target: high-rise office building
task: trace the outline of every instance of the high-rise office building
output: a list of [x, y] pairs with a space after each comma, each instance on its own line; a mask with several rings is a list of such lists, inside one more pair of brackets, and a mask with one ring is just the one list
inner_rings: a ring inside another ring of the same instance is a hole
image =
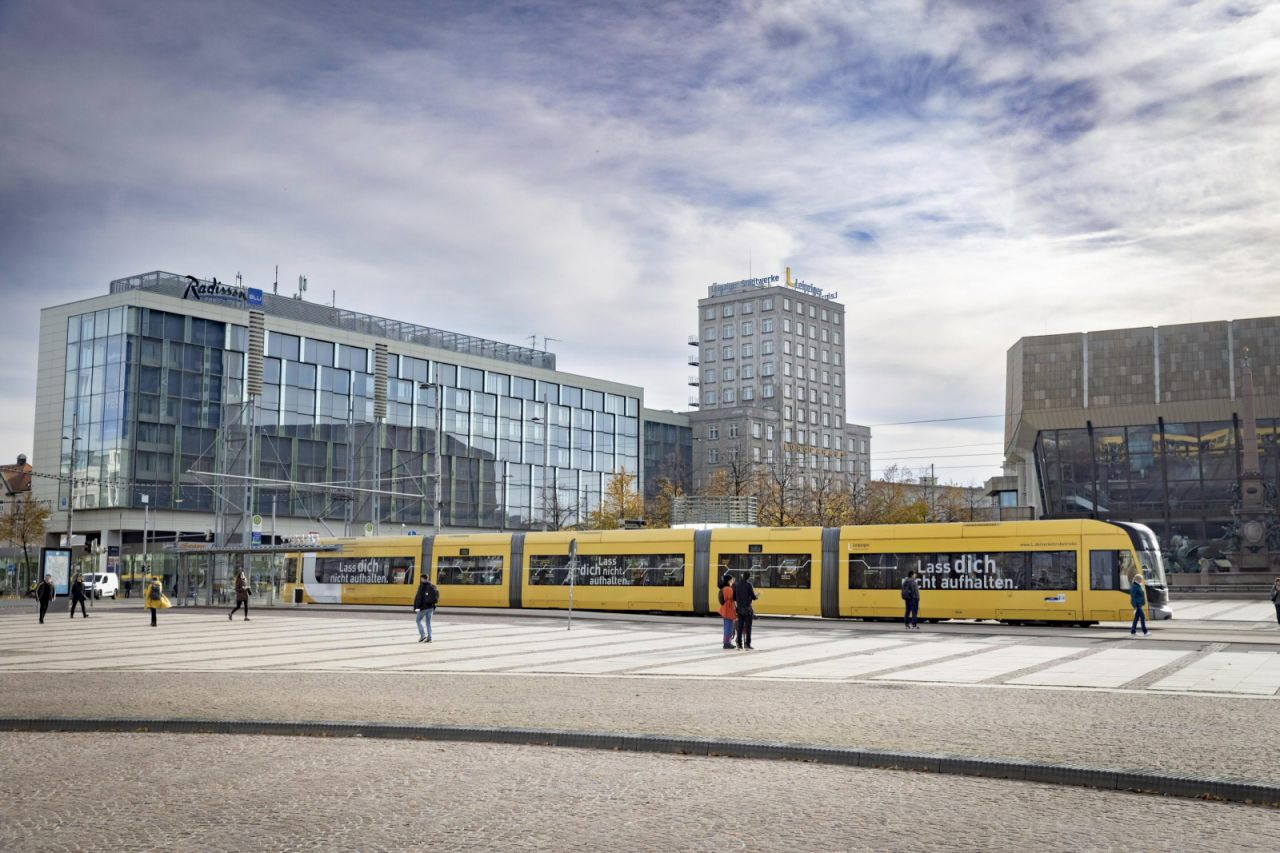
[[698, 372], [689, 381], [699, 392], [689, 403], [698, 409], [689, 416], [694, 432], [694, 488], [702, 488], [717, 475], [733, 480], [759, 473], [785, 471], [792, 482], [813, 486], [834, 480], [849, 486], [868, 477], [870, 428], [846, 422], [847, 327], [844, 308], [833, 293], [791, 278], [789, 269], [785, 281], [776, 275], [710, 285], [707, 297], [698, 301], [698, 334], [688, 340], [698, 351], [688, 359]]
[[34, 448], [36, 497], [53, 506], [52, 534], [71, 529], [124, 569], [150, 546], [150, 556], [182, 539], [250, 544], [250, 534], [360, 534], [369, 525], [383, 534], [433, 528], [438, 481], [441, 527], [451, 530], [540, 529], [552, 504], [561, 522], [574, 523], [594, 508], [614, 471], [640, 471], [642, 388], [559, 371], [551, 353], [192, 277], [156, 272], [111, 281], [108, 294], [42, 309]]

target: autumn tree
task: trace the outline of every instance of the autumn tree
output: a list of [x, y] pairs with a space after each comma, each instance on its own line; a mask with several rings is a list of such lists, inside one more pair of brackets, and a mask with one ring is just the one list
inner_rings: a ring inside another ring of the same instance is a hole
[[664, 476], [658, 480], [655, 494], [646, 502], [645, 511], [646, 527], [665, 528], [671, 526], [674, 504], [676, 499], [685, 495], [685, 490], [678, 481]]
[[18, 580], [18, 589], [25, 589], [31, 578], [31, 560], [30, 549], [43, 541], [51, 511], [46, 503], [34, 500], [29, 494], [19, 494], [8, 501], [5, 510], [0, 516], [0, 540], [21, 548], [23, 555], [23, 570]]
[[609, 480], [604, 489], [599, 506], [587, 514], [587, 529], [620, 529], [628, 519], [642, 519], [644, 515], [643, 500], [636, 487], [637, 476], [633, 473], [623, 470], [614, 473]]
[[854, 516], [853, 499], [853, 487], [837, 472], [823, 471], [802, 490], [801, 502], [802, 508], [799, 523], [812, 526], [835, 527], [851, 524]]

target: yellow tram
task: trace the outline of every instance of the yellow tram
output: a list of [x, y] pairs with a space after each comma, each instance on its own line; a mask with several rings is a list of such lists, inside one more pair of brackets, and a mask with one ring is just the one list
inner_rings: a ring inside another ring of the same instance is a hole
[[306, 603], [411, 605], [420, 573], [426, 571], [440, 588], [442, 606], [554, 609], [568, 607], [571, 570], [575, 607], [589, 610], [712, 613], [717, 609], [716, 589], [725, 572], [747, 573], [758, 592], [757, 613], [833, 617], [881, 618], [901, 616], [900, 582], [914, 569], [921, 584], [921, 619], [983, 619], [1084, 624], [1130, 618], [1129, 585], [1138, 572], [1144, 576], [1151, 619], [1172, 618], [1162, 556], [1154, 534], [1143, 525], [1087, 519], [827, 528], [726, 528], [710, 530], [673, 529], [341, 538], [318, 540], [315, 550], [301, 549], [287, 560], [288, 599], [299, 589]]

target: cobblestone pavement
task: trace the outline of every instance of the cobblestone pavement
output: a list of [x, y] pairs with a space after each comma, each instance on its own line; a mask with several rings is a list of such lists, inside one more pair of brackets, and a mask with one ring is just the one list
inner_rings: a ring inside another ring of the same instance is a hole
[[598, 850], [624, 847], [641, 850], [972, 850], [976, 851], [1195, 850], [1272, 851], [1280, 815], [1261, 808], [1011, 782], [791, 763], [506, 746], [210, 735], [83, 735], [71, 744], [65, 735], [0, 733], [0, 849], [11, 851], [104, 850]]
[[[321, 615], [304, 618], [258, 613], [248, 625], [228, 623], [223, 615], [198, 612], [171, 615], [154, 631], [132, 611], [46, 626], [0, 619], [0, 715], [279, 719], [502, 726], [741, 738], [928, 752], [1201, 774], [1250, 781], [1280, 782], [1280, 716], [1272, 699], [1151, 691], [1071, 690], [875, 680], [555, 674], [527, 670], [522, 664], [562, 642], [554, 654], [576, 662], [614, 661], [635, 632], [643, 641], [626, 655], [634, 660], [654, 641], [651, 627], [617, 626], [565, 632], [561, 626], [538, 638], [539, 623], [441, 617], [435, 644], [416, 644], [411, 621]], [[694, 660], [753, 661], [753, 653], [705, 649], [705, 630], [693, 631]], [[945, 640], [923, 631], [905, 646], [933, 655]], [[447, 669], [445, 660], [508, 667], [508, 671]], [[687, 642], [690, 629], [665, 628], [668, 642]], [[784, 639], [760, 634], [760, 657], [768, 643]], [[955, 661], [984, 654], [968, 651]], [[396, 667], [371, 671], [368, 664]], [[1214, 652], [1190, 649], [1192, 657]]]

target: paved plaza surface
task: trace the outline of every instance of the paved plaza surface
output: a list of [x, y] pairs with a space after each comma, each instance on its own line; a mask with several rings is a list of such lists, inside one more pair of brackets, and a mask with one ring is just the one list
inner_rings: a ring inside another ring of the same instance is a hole
[[[971, 624], [927, 626], [913, 633], [891, 624], [760, 619], [753, 653], [719, 648], [719, 619], [576, 616], [570, 632], [563, 617], [445, 611], [436, 616], [434, 643], [419, 644], [409, 611], [255, 610], [249, 623], [203, 608], [166, 610], [154, 630], [137, 604], [102, 602], [88, 620], [49, 617], [41, 626], [27, 610], [0, 609], [0, 716], [352, 721], [555, 729], [751, 739], [1052, 762], [1280, 783], [1280, 631], [1260, 619], [1159, 623], [1150, 638], [1131, 639], [1123, 628], [1023, 629]], [[211, 735], [0, 734], [0, 849], [34, 849], [34, 827], [72, 849], [177, 848], [494, 849], [598, 849], [605, 844], [686, 849], [1132, 849], [1136, 825], [1143, 849], [1275, 849], [1280, 813], [1270, 809], [1003, 781], [741, 759], [623, 754], [540, 747]], [[121, 794], [96, 836], [76, 817], [85, 777]], [[140, 820], [148, 803], [176, 820]], [[746, 810], [748, 830], [724, 816]]]
[[511, 746], [205, 735], [67, 735], [0, 733], [0, 849], [11, 851], [88, 850], [566, 850], [901, 850], [906, 851], [1273, 850], [1280, 813], [1255, 807], [1013, 782], [792, 763]]

